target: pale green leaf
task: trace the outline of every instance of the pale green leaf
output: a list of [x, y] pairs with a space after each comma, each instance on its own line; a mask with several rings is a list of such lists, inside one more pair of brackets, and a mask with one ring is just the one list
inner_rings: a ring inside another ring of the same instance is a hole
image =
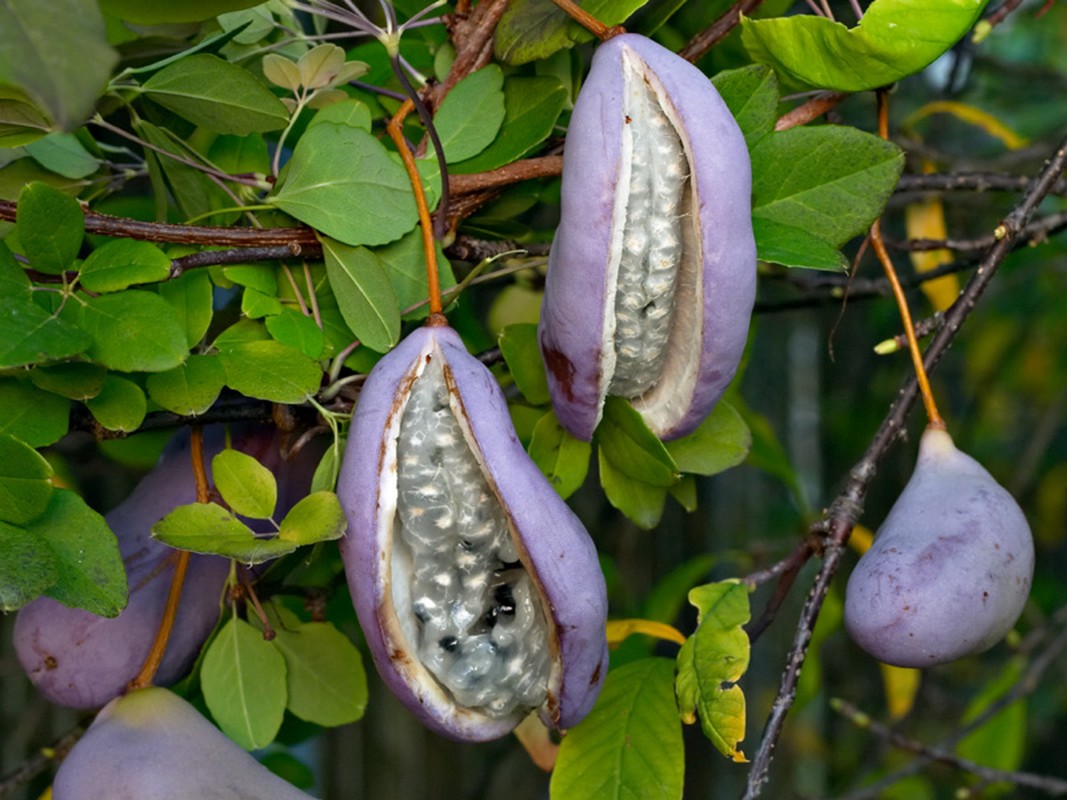
[[217, 489], [230, 508], [238, 514], [255, 519], [268, 519], [273, 515], [277, 500], [277, 484], [273, 473], [250, 455], [233, 449], [225, 449], [212, 458], [212, 476]]
[[634, 480], [660, 487], [669, 487], [677, 481], [679, 470], [671, 455], [664, 445], [647, 427], [639, 413], [625, 400], [619, 397], [608, 397], [604, 405], [602, 418], [594, 435], [594, 440], [603, 455], [620, 471]]
[[195, 503], [176, 507], [152, 527], [153, 537], [175, 548], [199, 553], [223, 555], [250, 565], [273, 559], [293, 551], [299, 545], [274, 538], [260, 537], [225, 508], [214, 503]]
[[783, 224], [761, 217], [755, 217], [753, 221], [753, 230], [756, 242], [758, 259], [765, 262], [779, 264], [784, 266], [835, 271], [847, 271], [849, 262], [842, 252], [817, 235], [795, 226]]
[[591, 454], [591, 444], [574, 437], [561, 426], [554, 413], [549, 412], [538, 421], [533, 430], [528, 451], [529, 455], [564, 500], [584, 484], [588, 471]]
[[740, 414], [727, 401], [720, 401], [701, 425], [692, 434], [664, 443], [680, 471], [708, 476], [717, 474], [744, 461], [752, 445], [751, 433]]
[[721, 71], [712, 76], [712, 82], [737, 122], [750, 149], [764, 136], [772, 132], [778, 117], [779, 94], [778, 83], [772, 70], [764, 65], [750, 65], [742, 68]]
[[317, 491], [305, 497], [295, 504], [280, 524], [279, 539], [301, 545], [340, 538], [344, 533], [347, 526], [346, 518], [337, 495], [331, 491]]
[[130, 432], [137, 430], [143, 421], [147, 411], [147, 402], [143, 390], [135, 383], [125, 378], [109, 373], [105, 378], [101, 391], [95, 396], [85, 402], [96, 421], [106, 429], [115, 431]]
[[313, 360], [322, 357], [325, 344], [325, 337], [323, 331], [313, 318], [290, 308], [284, 308], [280, 314], [268, 317], [265, 321], [266, 327], [272, 337], [283, 344], [296, 348]]
[[148, 393], [152, 400], [168, 411], [182, 415], [199, 415], [207, 411], [214, 403], [226, 382], [226, 374], [217, 355], [204, 355], [192, 354], [185, 363], [170, 370], [149, 375], [146, 382]]
[[534, 405], [544, 405], [551, 401], [546, 374], [537, 339], [537, 325], [530, 323], [516, 323], [507, 326], [501, 331], [498, 341], [500, 349], [513, 379], [527, 401]]
[[45, 168], [60, 175], [75, 180], [81, 179], [93, 174], [100, 168], [100, 161], [86, 150], [75, 135], [67, 133], [55, 132], [25, 146], [26, 152]]
[[226, 385], [247, 396], [279, 403], [300, 403], [318, 390], [322, 375], [319, 365], [297, 350], [272, 340], [241, 343], [225, 349], [220, 348], [218, 356], [226, 375]]
[[599, 476], [601, 485], [609, 502], [637, 525], [645, 529], [651, 529], [657, 525], [661, 517], [669, 490], [664, 487], [656, 486], [636, 480], [630, 477], [606, 457], [603, 449], [598, 449]]

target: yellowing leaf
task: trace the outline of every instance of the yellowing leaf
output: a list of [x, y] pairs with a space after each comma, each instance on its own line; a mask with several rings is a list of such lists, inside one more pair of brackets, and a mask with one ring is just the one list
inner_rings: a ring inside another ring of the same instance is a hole
[[685, 645], [686, 637], [674, 627], [664, 623], [643, 619], [625, 619], [607, 621], [607, 638], [609, 647], [616, 647], [629, 636], [635, 634], [643, 634]]
[[676, 693], [683, 722], [692, 724], [699, 713], [704, 734], [722, 754], [736, 762], [747, 762], [746, 756], [736, 747], [745, 735], [745, 697], [737, 682], [748, 668], [750, 649], [749, 639], [742, 627], [750, 618], [748, 588], [737, 580], [706, 584], [690, 591], [689, 600], [698, 610], [698, 628], [682, 647], [677, 657]]
[[[947, 236], [943, 207], [940, 198], [912, 203], [905, 208], [906, 228], [909, 239], [931, 239], [944, 240]], [[954, 302], [960, 291], [958, 277], [955, 273], [922, 283], [922, 290], [936, 310], [944, 311]], [[951, 263], [953, 259], [950, 251], [946, 249], [912, 252], [910, 255], [913, 266], [918, 273], [929, 272], [944, 264]]]
[[888, 711], [891, 719], [896, 720], [901, 719], [909, 713], [913, 706], [921, 681], [921, 671], [914, 668], [899, 667], [882, 663], [880, 664]]
[[862, 525], [857, 524], [854, 527], [848, 543], [857, 553], [861, 555], [869, 549], [873, 541], [873, 534], [870, 529]]
[[903, 124], [904, 128], [912, 127], [919, 121], [935, 113], [944, 113], [949, 114], [968, 124], [979, 128], [1000, 141], [1010, 150], [1020, 149], [1028, 144], [1028, 140], [1014, 131], [991, 114], [973, 106], [954, 101], [934, 101], [924, 105], [910, 115]]

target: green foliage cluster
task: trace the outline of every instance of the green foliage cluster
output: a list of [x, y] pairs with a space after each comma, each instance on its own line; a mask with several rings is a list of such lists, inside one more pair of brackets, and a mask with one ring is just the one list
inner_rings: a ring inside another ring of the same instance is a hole
[[[404, 122], [431, 211], [438, 211], [437, 255], [447, 315], [473, 352], [484, 353], [505, 388], [518, 436], [551, 484], [590, 521], [609, 580], [614, 616], [641, 621], [618, 639], [603, 694], [588, 719], [564, 736], [549, 784], [552, 798], [680, 797], [702, 767], [686, 761], [686, 735], [699, 727], [721, 774], [754, 748], [749, 636], [751, 583], [730, 577], [785, 555], [829, 495], [814, 496], [796, 448], [764, 413], [784, 381], [752, 363], [695, 433], [662, 443], [627, 402], [610, 397], [592, 443], [571, 437], [553, 413], [534, 325], [560, 191], [553, 167], [594, 39], [549, 0], [508, 1], [480, 69], [441, 22], [416, 15], [454, 11], [397, 0], [380, 26], [331, 4], [332, 19], [289, 0], [61, 0], [6, 0], [0, 7], [0, 608], [13, 612], [41, 595], [109, 617], [126, 605], [125, 570], [92, 483], [71, 445], [88, 431], [106, 442], [93, 451], [116, 471], [153, 462], [162, 445], [149, 429], [188, 425], [266, 406], [332, 438], [308, 495], [276, 521], [276, 477], [252, 457], [227, 449], [211, 461], [216, 501], [177, 507], [150, 532], [171, 547], [261, 565], [265, 612], [226, 613], [180, 692], [202, 702], [226, 734], [247, 750], [293, 742], [360, 719], [386, 690], [368, 681], [335, 545], [346, 524], [333, 488], [359, 384], [380, 357], [426, 317], [429, 291], [415, 193], [384, 126], [405, 95], [389, 61], [395, 54], [432, 102], [433, 140], [415, 113]], [[877, 136], [872, 102], [860, 94], [831, 121], [777, 128], [796, 91], [862, 92], [898, 82], [893, 104], [916, 113], [929, 97], [917, 76], [974, 29], [985, 0], [874, 0], [852, 27], [770, 1], [699, 61], [737, 120], [752, 156], [754, 225], [765, 303], [792, 282], [821, 302], [838, 300], [860, 239], [890, 203], [906, 164], [905, 148]], [[1021, 362], [1008, 357], [1034, 333], [1012, 308], [996, 307], [961, 356], [960, 384], [983, 387], [972, 421], [978, 450], [1019, 443], [1027, 424], [1009, 419], [1015, 391], [1042, 398], [1051, 439], [1062, 435], [1062, 399], [1046, 376], [1064, 374], [1062, 334], [1046, 330]], [[674, 547], [656, 573], [633, 581], [627, 537], [673, 537], [718, 497], [711, 479], [743, 463], [775, 485], [774, 521], [729, 519], [739, 533]], [[721, 3], [588, 0], [582, 8], [601, 19], [680, 47], [730, 6]], [[867, 374], [823, 397], [834, 469], [854, 461], [896, 388]], [[993, 142], [1000, 120], [1039, 140], [1063, 108], [1014, 110], [996, 77], [983, 73], [984, 115], [951, 108], [946, 138], [953, 147], [979, 129]], [[799, 692], [800, 728], [811, 734], [832, 680], [852, 677], [821, 650], [840, 646], [840, 598], [831, 591], [814, 632]], [[1006, 770], [1018, 769], [1027, 756], [1027, 703], [1017, 700], [958, 742], [959, 756]], [[1050, 549], [1063, 543], [1067, 471], [1061, 462], [1033, 491], [1038, 539]], [[871, 767], [854, 734], [839, 729], [847, 741], [827, 761], [818, 788], [891, 774], [895, 757]], [[976, 683], [961, 719], [977, 719], [1024, 676], [1030, 650], [1015, 655]], [[1063, 313], [1060, 275], [1035, 276], [1034, 321]], [[917, 115], [906, 143], [919, 174], [937, 133]], [[1039, 573], [1033, 619], [1064, 601], [1062, 585]], [[898, 330], [889, 306], [864, 314], [863, 340]], [[939, 779], [922, 777], [888, 790], [933, 798]], [[1042, 31], [1020, 24], [1023, 53], [1042, 43]], [[768, 358], [758, 321], [748, 360]], [[255, 535], [243, 519], [270, 520], [276, 534]], [[868, 684], [899, 694], [894, 678], [867, 677]], [[451, 177], [450, 205], [443, 210], [442, 165]], [[774, 687], [755, 697], [760, 719], [767, 710]], [[1012, 61], [1012, 40], [988, 39]], [[995, 215], [973, 228], [976, 236], [992, 230]], [[920, 733], [945, 734], [924, 718]], [[902, 238], [939, 238], [909, 228]], [[750, 389], [747, 370], [764, 383]]]

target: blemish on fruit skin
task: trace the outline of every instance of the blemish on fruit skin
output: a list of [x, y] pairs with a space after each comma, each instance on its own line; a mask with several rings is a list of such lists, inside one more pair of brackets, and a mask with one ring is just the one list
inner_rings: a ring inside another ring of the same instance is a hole
[[43, 662], [45, 669], [50, 671], [56, 669], [58, 666], [58, 661], [53, 655], [49, 655], [45, 657]]
[[558, 349], [550, 348], [544, 348], [543, 357], [546, 367], [557, 381], [559, 387], [568, 401], [574, 401], [574, 392], [573, 383], [575, 372], [575, 364]]

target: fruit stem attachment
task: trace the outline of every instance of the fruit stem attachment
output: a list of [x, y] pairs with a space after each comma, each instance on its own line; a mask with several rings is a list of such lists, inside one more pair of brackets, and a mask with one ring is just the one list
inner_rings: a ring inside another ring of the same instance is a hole
[[571, 0], [552, 0], [556, 5], [602, 41], [606, 41], [627, 31], [621, 26], [608, 26], [591, 14], [584, 10]]
[[[190, 551], [181, 550], [174, 555], [175, 568], [172, 577], [162, 619], [148, 655], [140, 671], [128, 684], [128, 690], [145, 688], [151, 685], [165, 654], [176, 617], [190, 557]], [[191, 447], [191, 459], [197, 493], [197, 503], [209, 503], [209, 486], [203, 456], [203, 439], [201, 426], [194, 426], [191, 431], [190, 441]]]
[[402, 122], [415, 107], [413, 102], [409, 97], [387, 123], [386, 130], [395, 144], [409, 176], [418, 211], [427, 271], [430, 316], [442, 315], [442, 304], [433, 227], [426, 198], [414, 158], [403, 136], [402, 129]]
[[[946, 426], [938, 410], [929, 382], [906, 297], [882, 238], [880, 227], [880, 218], [871, 225], [869, 238], [873, 249], [884, 270], [890, 285], [899, 310], [915, 372], [918, 385], [929, 422], [928, 427], [944, 430]], [[878, 128], [880, 137], [888, 141], [888, 102], [885, 90], [878, 90]]]

